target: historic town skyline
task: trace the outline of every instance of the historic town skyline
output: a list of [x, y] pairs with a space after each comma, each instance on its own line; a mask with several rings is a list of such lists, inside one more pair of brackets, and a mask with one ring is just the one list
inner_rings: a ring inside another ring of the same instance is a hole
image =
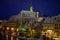
[[10, 16], [18, 14], [21, 10], [29, 10], [30, 4], [31, 1], [32, 3], [33, 9], [34, 11], [38, 10], [39, 14], [39, 16], [48, 15], [48, 16], [52, 16], [60, 14], [60, 2], [59, 4], [60, 1], [58, 0], [44, 0], [46, 1], [42, 0], [4, 0], [6, 1], [2, 0], [1, 2], [1, 6], [0, 9], [1, 7], [0, 11], [1, 9], [0, 15], [0, 19], [8, 19]]

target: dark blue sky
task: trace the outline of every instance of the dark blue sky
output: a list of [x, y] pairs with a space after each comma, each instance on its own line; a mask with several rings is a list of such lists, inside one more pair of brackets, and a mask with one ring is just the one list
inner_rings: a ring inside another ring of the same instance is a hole
[[36, 10], [40, 11], [39, 12], [40, 17], [41, 16], [46, 15], [51, 16], [60, 14], [60, 0], [0, 0], [0, 19], [8, 19], [10, 16], [18, 14], [21, 10], [29, 10], [30, 4], [31, 1], [32, 3], [34, 12]]

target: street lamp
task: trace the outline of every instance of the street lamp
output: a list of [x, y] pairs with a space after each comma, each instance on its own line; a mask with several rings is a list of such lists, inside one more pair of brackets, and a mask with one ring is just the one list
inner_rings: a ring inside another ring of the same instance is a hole
[[11, 31], [11, 36], [12, 34], [11, 39], [12, 40], [14, 40], [14, 37], [13, 37], [16, 33], [13, 31], [15, 30], [12, 26]]
[[9, 30], [11, 28], [8, 27], [5, 29]]
[[11, 28], [11, 31], [14, 31], [14, 28]]
[[[17, 28], [16, 30], [16, 34], [19, 35], [19, 29]], [[16, 38], [16, 40], [19, 40], [19, 38]]]

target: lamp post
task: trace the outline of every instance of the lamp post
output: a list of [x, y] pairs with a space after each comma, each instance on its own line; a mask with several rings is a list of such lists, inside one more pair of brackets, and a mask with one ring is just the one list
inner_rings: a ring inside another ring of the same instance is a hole
[[5, 29], [9, 30], [11, 28], [8, 27]]
[[[17, 28], [16, 30], [16, 34], [19, 35], [19, 29]], [[16, 40], [19, 40], [19, 38], [16, 38]]]
[[6, 40], [9, 40], [8, 35], [9, 29], [11, 28], [7, 27], [6, 29], [8, 30], [5, 31], [6, 35]]
[[16, 29], [12, 28], [11, 29], [11, 40], [14, 40], [14, 37], [13, 37], [15, 34], [14, 30]]

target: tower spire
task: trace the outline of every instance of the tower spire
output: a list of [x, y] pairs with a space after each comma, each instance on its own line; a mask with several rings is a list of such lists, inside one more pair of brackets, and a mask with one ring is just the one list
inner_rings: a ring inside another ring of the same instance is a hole
[[33, 12], [32, 1], [30, 4], [30, 11]]

